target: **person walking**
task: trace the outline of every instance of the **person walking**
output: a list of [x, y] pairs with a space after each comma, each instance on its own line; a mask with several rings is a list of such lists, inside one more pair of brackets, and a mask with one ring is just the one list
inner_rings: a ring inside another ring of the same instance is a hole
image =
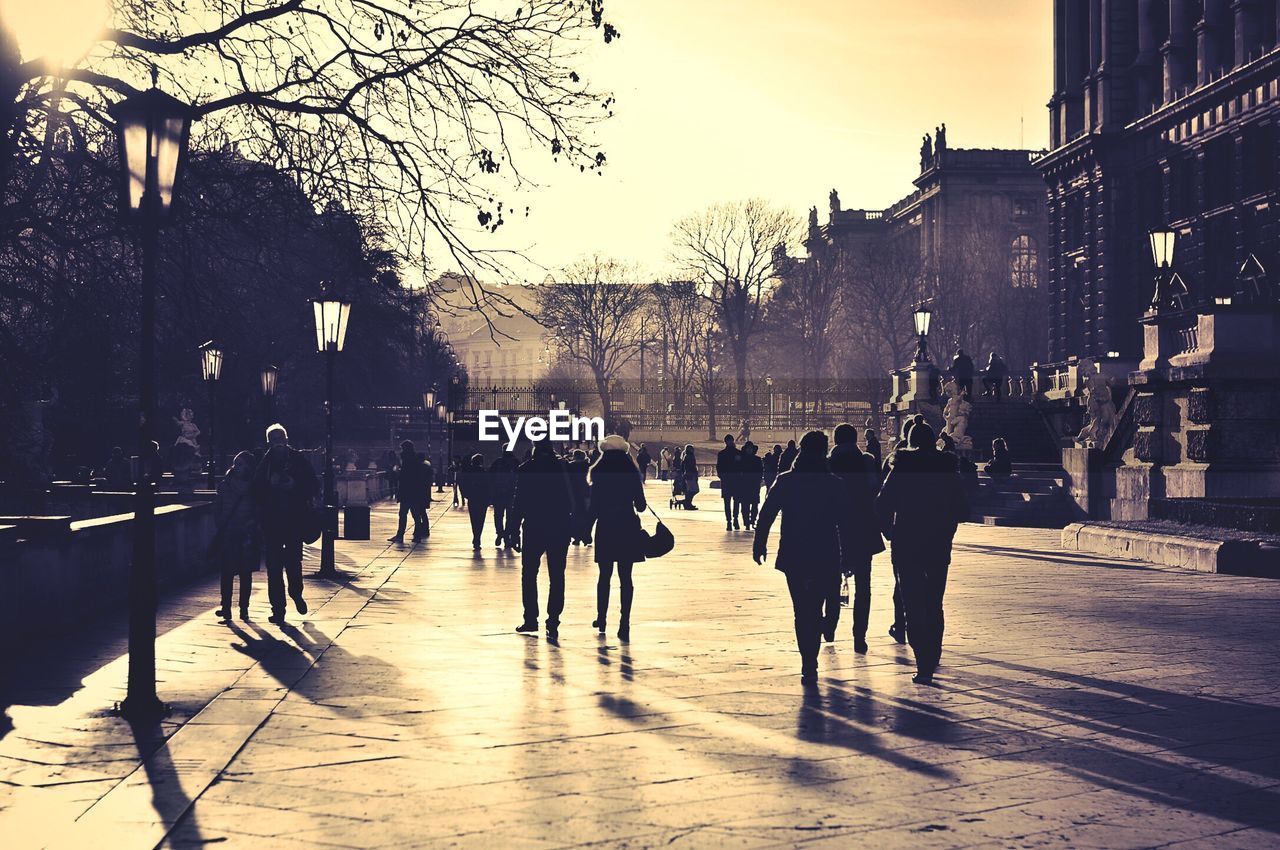
[[134, 484], [131, 466], [121, 447], [117, 446], [112, 448], [110, 456], [103, 470], [104, 484], [106, 490], [113, 492], [131, 492], [134, 488]]
[[648, 509], [638, 468], [629, 454], [629, 446], [621, 436], [611, 435], [599, 442], [600, 454], [589, 473], [590, 493], [589, 518], [594, 530], [595, 560], [599, 569], [597, 588], [597, 618], [592, 624], [601, 633], [606, 632], [606, 626], [612, 577], [615, 567], [619, 578], [621, 603], [618, 637], [623, 640], [629, 639], [630, 619], [634, 595], [632, 565], [645, 559], [639, 547], [640, 523], [638, 513]]
[[771, 488], [778, 475], [782, 448], [779, 444], [775, 444], [762, 460], [763, 472], [763, 481], [766, 491]]
[[239, 612], [241, 620], [249, 620], [248, 610], [252, 589], [252, 574], [259, 564], [260, 552], [252, 493], [255, 466], [253, 454], [243, 450], [235, 456], [231, 466], [217, 486], [215, 505], [215, 538], [211, 549], [219, 566], [221, 595], [221, 606], [216, 615], [224, 621], [231, 620], [231, 602], [234, 580], [239, 577]]
[[388, 448], [384, 454], [380, 464], [380, 468], [386, 475], [390, 490], [390, 496], [393, 498], [398, 498], [398, 494], [400, 465], [400, 458], [393, 448]]
[[[829, 456], [830, 469], [845, 485], [849, 503], [848, 536], [841, 541], [846, 565], [845, 576], [854, 579], [852, 604], [854, 649], [859, 655], [868, 652], [866, 637], [870, 612], [872, 558], [885, 548], [878, 526], [871, 478], [867, 474], [872, 459], [857, 447], [857, 430], [853, 425], [845, 423], [836, 427], [833, 434], [835, 444]], [[825, 620], [824, 637], [829, 642], [834, 640], [840, 612], [840, 580], [829, 589], [825, 604]]]
[[641, 475], [642, 481], [647, 480], [647, 472], [653, 461], [652, 457], [644, 444], [640, 444], [636, 459]]
[[[664, 445], [659, 452], [658, 470], [657, 474], [660, 479], [665, 480], [672, 477], [673, 465], [673, 455], [669, 447]], [[666, 477], [664, 479], [664, 472]]]
[[560, 617], [564, 607], [566, 561], [577, 506], [565, 465], [556, 457], [553, 444], [546, 439], [534, 443], [531, 458], [517, 468], [515, 493], [509, 523], [512, 534], [520, 536], [523, 619], [516, 632], [529, 633], [538, 631], [539, 603], [537, 580], [541, 560], [545, 555], [549, 585], [545, 625], [547, 638], [557, 639]]
[[693, 499], [700, 490], [699, 479], [699, 472], [694, 449], [691, 444], [687, 444], [684, 449], [679, 466], [678, 474], [682, 476], [686, 510], [699, 510], [693, 503]]
[[937, 450], [935, 431], [926, 422], [912, 426], [908, 440], [909, 449], [898, 454], [875, 505], [884, 535], [890, 540], [892, 561], [899, 576], [909, 627], [909, 642], [916, 658], [917, 672], [913, 682], [930, 685], [941, 656], [944, 627], [943, 603], [951, 556], [952, 541], [959, 522], [967, 517], [968, 507], [953, 456]]
[[964, 399], [970, 399], [972, 395], [973, 380], [975, 368], [972, 358], [961, 349], [957, 349], [952, 361], [950, 371], [958, 390]]
[[486, 515], [489, 506], [490, 492], [490, 475], [485, 469], [483, 455], [476, 453], [471, 458], [469, 463], [458, 472], [458, 484], [463, 500], [467, 506], [472, 532], [473, 550], [480, 550]]
[[846, 567], [841, 542], [848, 538], [850, 512], [847, 491], [841, 480], [830, 473], [827, 458], [828, 441], [824, 432], [812, 431], [803, 435], [792, 470], [780, 474], [761, 509], [753, 545], [753, 560], [760, 565], [766, 561], [769, 532], [780, 513], [782, 521], [775, 568], [784, 573], [792, 601], [796, 642], [801, 658], [801, 683], [807, 687], [817, 682], [817, 660], [824, 622], [823, 603], [833, 582], [838, 584], [842, 569]]
[[505, 449], [490, 467], [490, 500], [493, 510], [493, 517], [495, 529], [495, 547], [503, 547], [509, 550], [513, 548], [513, 542], [506, 520], [514, 499], [516, 459], [513, 452]]
[[299, 614], [307, 614], [308, 607], [303, 597], [302, 551], [309, 510], [320, 489], [318, 479], [312, 466], [303, 454], [288, 445], [288, 435], [284, 426], [277, 423], [267, 429], [266, 435], [269, 448], [254, 474], [252, 493], [264, 547], [269, 599], [272, 611], [269, 622], [280, 625], [285, 623], [286, 593], [292, 599]]
[[985, 395], [992, 395], [997, 402], [1001, 400], [1003, 388], [1008, 371], [1008, 367], [999, 354], [992, 352], [989, 356], [989, 360], [982, 381]]
[[742, 511], [742, 519], [746, 530], [752, 530], [755, 526], [758, 516], [761, 486], [764, 475], [763, 461], [758, 455], [758, 447], [752, 442], [748, 441], [743, 445], [739, 465], [738, 479], [739, 485], [739, 498]]
[[572, 530], [572, 544], [577, 545], [586, 545], [591, 543], [591, 537], [587, 514], [587, 507], [589, 503], [589, 492], [588, 475], [590, 467], [585, 451], [578, 449], [572, 452], [571, 458], [566, 465], [567, 472], [575, 505], [577, 509]]
[[716, 465], [717, 475], [719, 479], [727, 530], [740, 529], [739, 518], [737, 484], [738, 469], [740, 454], [732, 434], [726, 434], [724, 438], [724, 448], [717, 454]]
[[868, 465], [872, 470], [877, 480], [877, 489], [878, 491], [879, 472], [883, 462], [881, 443], [877, 431], [869, 426], [864, 433], [864, 455], [868, 456]]
[[785, 448], [782, 452], [779, 461], [778, 474], [780, 475], [790, 470], [798, 453], [798, 449], [795, 440], [790, 440]]
[[403, 546], [408, 517], [412, 515], [414, 524], [412, 541], [417, 542], [430, 534], [425, 512], [430, 501], [430, 491], [432, 476], [432, 469], [417, 452], [412, 441], [405, 440], [401, 445], [398, 497], [399, 503], [399, 519], [396, 533], [387, 541]]

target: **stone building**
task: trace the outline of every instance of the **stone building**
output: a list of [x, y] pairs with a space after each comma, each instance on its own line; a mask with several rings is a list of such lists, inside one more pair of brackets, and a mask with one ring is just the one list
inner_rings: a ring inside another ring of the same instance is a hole
[[815, 210], [805, 248], [809, 258], [839, 250], [854, 257], [871, 252], [853, 273], [855, 287], [863, 284], [857, 276], [882, 274], [885, 266], [894, 265], [914, 279], [896, 284], [877, 281], [882, 291], [900, 299], [899, 320], [891, 332], [900, 336], [860, 355], [873, 360], [866, 372], [879, 374], [904, 366], [915, 346], [910, 317], [911, 305], [924, 298], [934, 299], [934, 324], [930, 336], [931, 350], [948, 357], [960, 345], [976, 358], [997, 350], [1017, 370], [1044, 359], [1045, 322], [1043, 273], [1048, 235], [1044, 182], [1034, 164], [1039, 154], [1023, 150], [956, 149], [947, 147], [944, 124], [936, 139], [926, 136], [913, 192], [884, 210], [843, 209], [835, 191], [831, 194], [827, 224], [819, 227]]
[[[1110, 438], [1067, 451], [1065, 462], [1077, 501], [1090, 515], [1121, 519], [1169, 518], [1235, 524], [1280, 523], [1280, 318], [1273, 276], [1280, 254], [1280, 134], [1280, 60], [1276, 0], [1054, 0], [1054, 91], [1050, 104], [1053, 149], [1037, 162], [1048, 184], [1051, 247], [1047, 254], [1050, 301], [1049, 363], [1038, 370], [1036, 387], [1049, 406], [1077, 404], [1087, 382], [1107, 377], [1117, 408]], [[1154, 304], [1156, 270], [1148, 234], [1156, 228], [1176, 235], [1171, 267], [1160, 275], [1161, 299]]]

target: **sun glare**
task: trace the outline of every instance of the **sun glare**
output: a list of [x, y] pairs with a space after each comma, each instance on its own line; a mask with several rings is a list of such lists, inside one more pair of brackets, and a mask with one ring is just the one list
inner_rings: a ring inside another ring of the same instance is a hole
[[108, 0], [0, 0], [0, 25], [15, 37], [23, 61], [44, 60], [54, 67], [68, 67], [76, 64], [101, 36], [107, 25], [109, 10]]

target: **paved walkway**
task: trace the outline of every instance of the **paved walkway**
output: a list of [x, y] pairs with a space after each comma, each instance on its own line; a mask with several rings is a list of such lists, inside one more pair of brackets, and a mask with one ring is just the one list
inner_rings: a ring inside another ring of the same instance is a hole
[[[948, 601], [948, 642], [937, 690], [912, 685], [909, 652], [885, 636], [890, 575], [886, 558], [877, 560], [870, 655], [854, 655], [845, 620], [839, 643], [823, 649], [821, 687], [806, 695], [799, 686], [786, 591], [780, 574], [749, 562], [750, 535], [724, 532], [717, 501], [705, 494], [703, 511], [670, 517], [678, 548], [667, 558], [639, 566], [631, 642], [593, 632], [595, 570], [585, 550], [571, 553], [567, 608], [558, 645], [511, 631], [519, 621], [518, 560], [488, 548], [473, 558], [464, 512], [439, 510], [431, 541], [414, 549], [340, 542], [345, 584], [309, 583], [312, 612], [280, 631], [266, 624], [265, 594], [256, 595], [251, 624], [219, 625], [213, 583], [194, 588], [162, 606], [159, 687], [175, 714], [155, 729], [133, 729], [104, 710], [124, 694], [123, 623], [106, 623], [61, 642], [21, 647], [0, 727], [0, 844], [9, 847], [567, 847], [1014, 847], [1275, 847], [1280, 840], [1280, 661], [1280, 582], [1190, 573], [1061, 552], [1053, 532], [964, 526], [958, 539]], [[374, 511], [374, 541], [387, 537], [393, 514]]]

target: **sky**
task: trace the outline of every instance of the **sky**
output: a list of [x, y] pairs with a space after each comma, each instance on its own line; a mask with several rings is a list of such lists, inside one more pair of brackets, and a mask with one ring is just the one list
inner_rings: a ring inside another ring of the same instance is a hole
[[824, 221], [830, 189], [838, 189], [844, 208], [882, 209], [912, 191], [922, 135], [946, 121], [950, 147], [1046, 147], [1052, 76], [1052, 4], [1045, 0], [609, 0], [605, 10], [624, 35], [616, 44], [596, 48], [583, 66], [588, 79], [619, 97], [616, 115], [595, 132], [610, 162], [602, 177], [556, 169], [538, 175], [543, 186], [529, 197], [530, 217], [514, 217], [486, 246], [522, 248], [537, 264], [553, 269], [595, 252], [628, 261], [655, 275], [670, 271], [669, 234], [674, 221], [716, 202], [760, 196], [803, 216], [817, 205]]

